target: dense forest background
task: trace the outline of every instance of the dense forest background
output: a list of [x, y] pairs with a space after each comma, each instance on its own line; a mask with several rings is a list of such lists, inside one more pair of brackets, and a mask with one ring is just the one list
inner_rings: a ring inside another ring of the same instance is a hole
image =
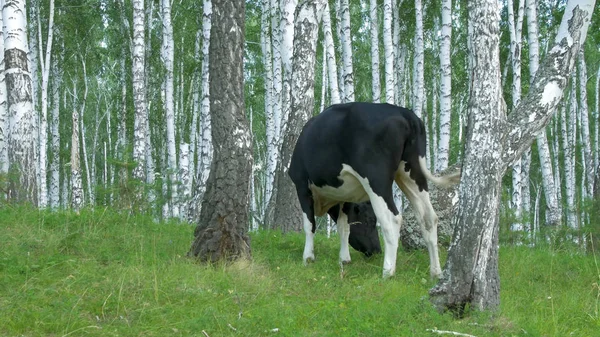
[[[37, 207], [56, 209], [108, 206], [121, 210], [149, 212], [157, 218], [197, 219], [212, 158], [212, 143], [208, 106], [208, 47], [211, 12], [210, 2], [178, 1], [79, 0], [3, 1], [4, 20], [13, 3], [22, 3], [26, 14], [26, 45], [31, 83], [31, 132], [22, 133], [10, 126], [13, 116], [7, 108], [7, 91], [0, 86], [0, 159], [4, 201], [29, 202]], [[466, 1], [330, 0], [319, 19], [315, 60], [314, 115], [332, 103], [351, 101], [382, 101], [410, 107], [422, 117], [428, 128], [428, 160], [431, 170], [438, 172], [461, 160], [467, 123], [466, 114], [472, 75], [468, 73]], [[562, 103], [546, 130], [504, 178], [502, 204], [503, 229], [534, 234], [547, 224], [580, 230], [590, 223], [595, 181], [598, 186], [600, 103], [600, 16], [594, 16]], [[291, 73], [297, 58], [292, 57], [294, 22], [298, 22], [297, 1], [250, 1], [246, 1], [244, 77], [246, 115], [252, 130], [253, 161], [249, 228], [297, 229], [267, 218], [290, 105]], [[539, 61], [547, 53], [560, 24], [566, 1], [539, 1], [502, 0], [500, 56], [504, 97], [509, 110], [527, 93]], [[33, 143], [33, 164], [12, 165], [10, 143]], [[33, 168], [31, 179], [34, 187], [23, 196], [8, 193], [28, 168]], [[408, 206], [399, 194], [398, 203]], [[4, 38], [11, 36], [4, 27]]]

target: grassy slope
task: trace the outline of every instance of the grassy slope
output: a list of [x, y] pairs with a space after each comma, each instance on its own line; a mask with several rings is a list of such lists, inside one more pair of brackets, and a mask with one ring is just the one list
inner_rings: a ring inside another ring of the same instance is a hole
[[107, 211], [85, 211], [81, 215], [40, 213], [25, 209], [2, 209], [0, 213], [0, 336], [168, 336], [204, 336], [203, 330], [210, 336], [433, 336], [426, 329], [452, 330], [480, 336], [595, 336], [600, 332], [599, 303], [599, 272], [593, 257], [554, 247], [537, 248], [509, 247], [501, 249], [500, 264], [502, 295], [501, 311], [494, 315], [475, 313], [460, 321], [434, 311], [427, 300], [427, 291], [434, 284], [428, 279], [428, 258], [425, 252], [399, 252], [397, 276], [390, 280], [381, 280], [382, 256], [367, 260], [352, 250], [353, 263], [341, 271], [337, 262], [338, 238], [327, 239], [322, 235], [316, 236], [316, 262], [305, 268], [301, 262], [303, 238], [300, 234], [282, 235], [276, 232], [261, 232], [252, 234], [253, 261], [214, 266], [199, 265], [184, 256], [192, 240], [193, 227], [179, 224], [156, 224], [145, 218], [130, 218]]

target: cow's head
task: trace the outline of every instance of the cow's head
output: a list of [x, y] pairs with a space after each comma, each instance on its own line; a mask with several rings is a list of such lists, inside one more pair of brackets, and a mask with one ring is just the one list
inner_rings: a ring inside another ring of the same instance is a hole
[[374, 254], [381, 253], [381, 246], [378, 233], [376, 226], [377, 220], [371, 205], [369, 201], [364, 203], [354, 204], [349, 204], [348, 215], [348, 221], [350, 225], [350, 229], [349, 244], [356, 250], [361, 252], [368, 257]]

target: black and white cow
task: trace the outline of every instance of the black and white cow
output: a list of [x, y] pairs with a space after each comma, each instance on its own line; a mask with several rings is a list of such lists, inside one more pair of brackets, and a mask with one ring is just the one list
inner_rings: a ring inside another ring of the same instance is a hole
[[437, 278], [441, 273], [437, 243], [437, 217], [429, 199], [427, 179], [440, 186], [449, 186], [458, 182], [459, 174], [437, 177], [432, 175], [425, 166], [426, 137], [424, 124], [411, 110], [387, 104], [363, 103], [348, 103], [331, 106], [307, 122], [298, 139], [290, 164], [289, 175], [295, 185], [302, 210], [306, 239], [303, 257], [305, 263], [314, 259], [314, 235], [316, 228], [315, 217], [329, 213], [336, 221], [341, 242], [340, 261], [345, 264], [351, 261], [348, 245], [350, 232], [345, 203], [358, 203], [370, 201], [381, 228], [385, 245], [384, 250], [383, 277], [392, 276], [395, 272], [399, 234], [402, 218], [394, 203], [392, 192], [392, 185], [394, 181], [405, 194], [415, 209], [430, 256], [430, 275]]

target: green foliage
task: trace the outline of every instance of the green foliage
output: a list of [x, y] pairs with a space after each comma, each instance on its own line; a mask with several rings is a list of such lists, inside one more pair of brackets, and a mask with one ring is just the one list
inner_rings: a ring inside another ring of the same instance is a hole
[[114, 335], [174, 336], [202, 335], [203, 330], [210, 336], [271, 336], [276, 328], [279, 336], [407, 336], [428, 335], [427, 329], [451, 330], [482, 336], [568, 335], [593, 336], [600, 326], [598, 276], [598, 268], [593, 258], [563, 247], [549, 245], [540, 248], [514, 247], [501, 248], [499, 268], [502, 279], [501, 308], [497, 314], [473, 313], [460, 321], [434, 310], [427, 299], [427, 293], [433, 282], [428, 280], [428, 257], [426, 252], [399, 252], [397, 276], [389, 280], [381, 280], [382, 256], [366, 259], [352, 250], [353, 262], [341, 271], [337, 261], [338, 239], [316, 235], [317, 261], [305, 268], [302, 264], [303, 235], [264, 231], [251, 234], [253, 260], [224, 265], [202, 265], [184, 256], [191, 242], [193, 226], [171, 223], [153, 223], [149, 217], [121, 215], [105, 209], [84, 210], [80, 213], [48, 213], [26, 208], [2, 208], [0, 212], [0, 317], [0, 335], [33, 335], [107, 336]]

